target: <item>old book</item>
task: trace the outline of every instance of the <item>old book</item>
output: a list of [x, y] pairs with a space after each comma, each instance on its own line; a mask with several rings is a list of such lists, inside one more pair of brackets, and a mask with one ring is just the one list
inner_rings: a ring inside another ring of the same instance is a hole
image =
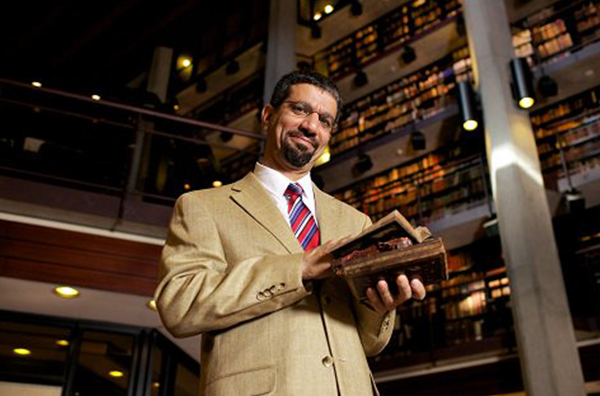
[[367, 298], [365, 294], [367, 287], [375, 285], [378, 280], [386, 279], [392, 292], [397, 293], [396, 279], [399, 274], [406, 274], [409, 279], [419, 277], [425, 285], [436, 283], [448, 279], [446, 252], [441, 238], [433, 238], [429, 230], [423, 227], [414, 228], [398, 211], [394, 211], [376, 223], [348, 242], [332, 251], [333, 259], [333, 270], [335, 275], [346, 279], [354, 296], [361, 301], [366, 302]]

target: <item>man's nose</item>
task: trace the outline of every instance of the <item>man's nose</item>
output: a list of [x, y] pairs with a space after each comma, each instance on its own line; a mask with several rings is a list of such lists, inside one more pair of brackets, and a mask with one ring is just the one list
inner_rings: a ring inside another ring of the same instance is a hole
[[319, 124], [319, 114], [315, 112], [313, 112], [303, 119], [303, 120], [300, 125], [301, 129], [302, 129], [312, 134], [316, 134], [318, 130]]

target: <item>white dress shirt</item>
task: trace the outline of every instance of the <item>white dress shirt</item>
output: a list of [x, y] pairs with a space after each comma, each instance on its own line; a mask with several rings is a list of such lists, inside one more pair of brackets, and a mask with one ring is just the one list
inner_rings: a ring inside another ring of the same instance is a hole
[[[279, 172], [257, 162], [255, 166], [254, 173], [269, 194], [273, 199], [277, 207], [289, 224], [288, 201], [284, 194], [289, 184], [294, 182], [290, 180]], [[296, 181], [303, 189], [302, 200], [311, 212], [318, 226], [316, 215], [316, 205], [312, 182], [310, 173]]]

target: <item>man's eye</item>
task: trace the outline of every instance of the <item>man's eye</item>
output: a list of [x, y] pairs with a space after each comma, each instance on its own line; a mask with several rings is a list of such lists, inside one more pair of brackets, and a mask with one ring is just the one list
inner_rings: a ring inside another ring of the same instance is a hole
[[306, 115], [310, 112], [309, 111], [306, 106], [300, 104], [296, 104], [292, 106], [292, 108], [293, 112], [299, 115]]
[[333, 124], [333, 122], [331, 119], [327, 118], [321, 118], [320, 121], [321, 125], [325, 128], [328, 129], [332, 128]]

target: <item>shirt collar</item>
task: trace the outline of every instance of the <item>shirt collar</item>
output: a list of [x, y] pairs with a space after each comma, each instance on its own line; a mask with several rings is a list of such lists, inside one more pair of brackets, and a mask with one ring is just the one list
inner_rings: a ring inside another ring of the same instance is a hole
[[[255, 166], [254, 173], [255, 175], [270, 193], [279, 197], [283, 196], [289, 184], [293, 182], [279, 172], [269, 167], [257, 162]], [[296, 181], [302, 188], [304, 192], [303, 196], [309, 198], [314, 196], [312, 180], [311, 181], [310, 172], [307, 175]]]

